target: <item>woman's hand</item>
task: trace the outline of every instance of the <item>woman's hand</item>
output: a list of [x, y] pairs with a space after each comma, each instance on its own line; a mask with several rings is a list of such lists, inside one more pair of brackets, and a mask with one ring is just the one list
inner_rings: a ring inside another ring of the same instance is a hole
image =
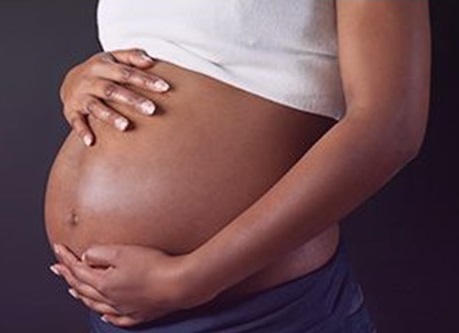
[[170, 256], [161, 251], [146, 247], [125, 245], [101, 246], [93, 246], [84, 253], [81, 260], [65, 247], [61, 245], [55, 245], [55, 251], [60, 263], [51, 266], [51, 270], [56, 274], [64, 277], [70, 287], [69, 291], [75, 298], [79, 299], [89, 308], [101, 314], [103, 320], [117, 326], [130, 326], [155, 319], [173, 311], [190, 308], [211, 299], [199, 294], [193, 284], [186, 255], [178, 256]]
[[167, 91], [170, 87], [164, 80], [148, 73], [143, 70], [153, 66], [156, 62], [141, 49], [115, 51], [108, 53], [98, 53], [82, 63], [72, 68], [66, 75], [60, 90], [60, 96], [64, 106], [64, 116], [69, 123], [86, 145], [90, 146], [94, 141], [94, 135], [88, 125], [86, 116], [90, 114], [96, 118], [116, 127], [119, 131], [123, 131], [129, 126], [129, 120], [108, 106], [104, 101], [111, 101], [129, 105], [143, 114], [150, 115], [155, 112], [155, 105], [145, 97], [126, 88], [127, 84], [158, 93]]

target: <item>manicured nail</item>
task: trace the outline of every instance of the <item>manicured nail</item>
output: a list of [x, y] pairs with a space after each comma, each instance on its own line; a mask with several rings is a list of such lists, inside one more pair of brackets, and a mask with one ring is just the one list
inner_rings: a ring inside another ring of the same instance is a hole
[[115, 121], [115, 125], [120, 131], [124, 131], [128, 127], [129, 123], [127, 119], [123, 118], [117, 118]]
[[69, 290], [68, 288], [68, 292], [73, 298], [78, 299], [79, 299], [78, 293], [73, 289], [71, 287]]
[[60, 254], [60, 250], [59, 245], [55, 244], [53, 246], [54, 251], [56, 254]]
[[54, 265], [51, 265], [49, 268], [52, 272], [53, 273], [57, 276], [61, 276], [61, 275], [60, 273]]
[[156, 106], [150, 101], [149, 100], [142, 102], [140, 105], [141, 111], [148, 115], [152, 115], [155, 111], [156, 110]]
[[149, 86], [150, 84], [151, 89], [157, 92], [164, 92], [169, 90], [170, 89], [170, 85], [166, 82], [160, 79], [159, 80], [155, 80], [155, 81], [150, 83]]
[[92, 136], [90, 134], [86, 134], [83, 138], [83, 141], [85, 145], [89, 147], [90, 145], [91, 147], [92, 141]]
[[108, 321], [106, 317], [105, 316], [101, 316], [100, 318], [103, 322], [108, 323]]

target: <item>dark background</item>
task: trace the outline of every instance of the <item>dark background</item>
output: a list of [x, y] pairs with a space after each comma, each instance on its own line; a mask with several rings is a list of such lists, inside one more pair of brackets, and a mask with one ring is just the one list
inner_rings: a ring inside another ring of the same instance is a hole
[[[48, 266], [53, 261], [43, 227], [43, 197], [48, 172], [58, 148], [69, 130], [61, 113], [58, 90], [62, 77], [68, 68], [99, 50], [96, 34], [95, 17], [96, 2], [92, 0], [0, 1], [0, 270], [0, 332], [52, 332], [85, 333], [85, 310], [66, 293], [65, 285], [49, 272]], [[459, 228], [458, 224], [459, 184], [458, 142], [459, 98], [454, 85], [459, 77], [458, 65], [459, 55], [458, 6], [452, 1], [433, 0], [431, 4], [432, 29], [434, 42], [430, 120], [424, 145], [420, 154], [372, 199], [344, 220], [344, 234], [353, 266], [365, 290], [367, 304], [381, 333], [459, 332], [457, 313], [459, 309], [459, 268]]]

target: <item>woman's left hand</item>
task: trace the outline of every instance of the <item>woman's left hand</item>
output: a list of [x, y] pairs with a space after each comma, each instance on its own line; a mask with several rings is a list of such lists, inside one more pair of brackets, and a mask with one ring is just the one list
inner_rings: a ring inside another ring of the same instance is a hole
[[82, 256], [81, 260], [63, 245], [55, 245], [55, 251], [60, 263], [51, 266], [51, 270], [64, 278], [70, 286], [69, 292], [76, 298], [81, 300], [86, 306], [102, 315], [101, 319], [117, 326], [131, 326], [163, 316], [170, 312], [195, 306], [209, 300], [205, 297], [198, 296], [192, 285], [187, 269], [186, 255], [178, 256], [171, 256], [161, 251], [146, 247], [126, 245], [100, 245], [89, 248]]

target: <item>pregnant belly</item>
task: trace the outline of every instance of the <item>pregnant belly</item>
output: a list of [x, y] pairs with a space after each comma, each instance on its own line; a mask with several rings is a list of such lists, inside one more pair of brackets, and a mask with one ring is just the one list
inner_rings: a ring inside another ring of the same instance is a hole
[[250, 94], [200, 74], [163, 62], [158, 62], [151, 71], [167, 80], [174, 88], [163, 96], [140, 91], [158, 104], [158, 112], [152, 117], [138, 115], [127, 107], [112, 105], [131, 119], [134, 126], [125, 133], [121, 133], [90, 117], [89, 121], [97, 138], [96, 144], [91, 148], [84, 147], [74, 132], [70, 132], [57, 154], [49, 176], [45, 200], [45, 216], [46, 228], [50, 242], [67, 244], [78, 256], [90, 245], [108, 243], [138, 244], [158, 248], [173, 254], [190, 252], [208, 239], [254, 202], [280, 178], [334, 122], [331, 119], [291, 109]]

